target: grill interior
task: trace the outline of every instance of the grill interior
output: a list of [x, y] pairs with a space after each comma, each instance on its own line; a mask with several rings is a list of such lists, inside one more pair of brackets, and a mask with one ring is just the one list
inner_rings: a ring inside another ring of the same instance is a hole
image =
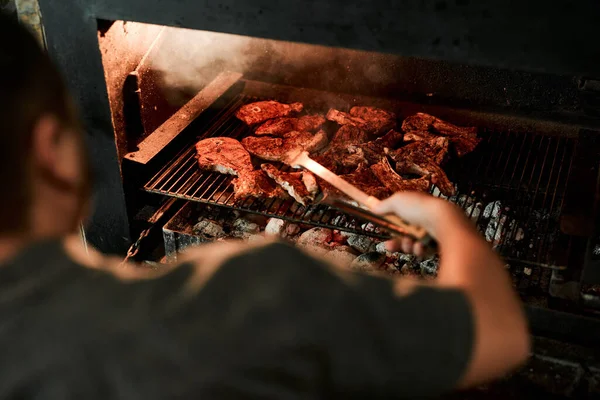
[[[448, 199], [463, 208], [501, 255], [515, 267], [518, 274], [523, 274], [527, 285], [533, 283], [544, 286], [549, 274], [543, 271], [548, 267], [558, 269], [566, 268], [571, 238], [561, 233], [559, 227], [559, 218], [576, 142], [575, 138], [548, 136], [526, 132], [497, 131], [482, 129], [481, 134], [483, 141], [476, 151], [458, 160], [454, 159], [444, 168], [458, 188], [458, 194]], [[249, 199], [234, 203], [231, 177], [214, 172], [199, 171], [196, 164], [194, 144], [200, 139], [215, 136], [226, 136], [241, 139], [252, 131], [233, 115], [241, 105], [260, 99], [241, 94], [234, 98], [216, 114], [174, 158], [168, 162], [145, 184], [144, 189], [148, 192], [280, 218], [297, 222], [386, 238], [385, 233], [325, 205], [303, 206], [291, 200], [264, 200]], [[432, 194], [441, 196], [435, 188]]]

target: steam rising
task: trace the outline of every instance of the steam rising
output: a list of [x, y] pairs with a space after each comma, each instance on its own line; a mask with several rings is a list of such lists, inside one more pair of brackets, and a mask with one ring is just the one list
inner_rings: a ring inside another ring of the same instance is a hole
[[161, 74], [166, 94], [176, 95], [176, 91], [187, 91], [195, 93], [215, 78], [221, 71], [231, 71], [243, 73], [246, 78], [275, 83], [333, 91], [343, 90], [354, 93], [364, 91], [373, 94], [373, 86], [392, 80], [389, 56], [344, 49], [332, 49], [328, 47], [262, 39], [229, 34], [173, 28], [166, 28], [160, 44], [149, 59], [150, 68], [157, 71]]

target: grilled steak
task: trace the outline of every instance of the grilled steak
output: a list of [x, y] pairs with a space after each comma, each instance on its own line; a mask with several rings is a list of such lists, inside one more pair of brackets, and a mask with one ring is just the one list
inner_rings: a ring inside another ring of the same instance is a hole
[[201, 169], [220, 172], [220, 173], [238, 176], [242, 175], [248, 171], [252, 171], [253, 167], [251, 162], [250, 155], [240, 142], [232, 138], [224, 137], [214, 137], [199, 141], [195, 146], [196, 150], [198, 163]]
[[478, 138], [464, 137], [450, 137], [450, 142], [451, 142], [456, 153], [460, 157], [461, 157], [473, 151], [482, 140]]
[[439, 166], [447, 152], [448, 148], [448, 138], [441, 137], [432, 140], [416, 142], [389, 153], [390, 157], [396, 162], [396, 169], [399, 174], [416, 174], [422, 176], [429, 176], [432, 182], [439, 188], [441, 192], [448, 196], [454, 195], [455, 191], [454, 185], [450, 181], [443, 170]]
[[308, 132], [302, 132], [295, 131], [284, 134], [282, 138], [264, 137], [258, 137], [252, 136], [244, 138], [241, 143], [249, 153], [259, 158], [270, 161], [286, 161], [286, 155], [291, 152], [306, 151], [310, 153], [320, 150], [326, 146], [328, 140], [327, 135], [324, 131], [320, 131], [315, 134]]
[[366, 125], [362, 128], [371, 133], [377, 135], [377, 136], [386, 132], [396, 127], [396, 120], [397, 118], [395, 114], [375, 107], [357, 106], [351, 108], [349, 114], [356, 118], [360, 118], [366, 121]]
[[315, 177], [311, 173], [306, 171], [290, 172], [283, 172], [271, 164], [262, 164], [261, 169], [293, 198], [299, 203], [305, 206], [313, 202], [319, 190]]
[[350, 125], [345, 125], [340, 127], [334, 135], [331, 141], [331, 147], [337, 147], [344, 148], [350, 145], [354, 145], [364, 143], [369, 141], [369, 137], [366, 132], [354, 126]]
[[307, 115], [297, 118], [286, 117], [269, 120], [258, 127], [255, 132], [256, 135], [269, 135], [280, 136], [291, 131], [312, 132], [318, 131], [326, 121], [322, 115]]
[[353, 126], [373, 135], [380, 135], [392, 129], [396, 126], [396, 118], [395, 114], [379, 109], [372, 107], [353, 107], [348, 114], [334, 109], [330, 109], [326, 116], [328, 120], [336, 122], [341, 125], [346, 126]]
[[401, 177], [391, 166], [387, 158], [383, 157], [378, 163], [371, 166], [370, 169], [383, 185], [392, 192], [409, 191], [421, 191], [425, 192], [429, 191], [431, 184], [428, 175], [417, 179], [406, 179]]
[[294, 130], [301, 131], [305, 131], [316, 132], [325, 124], [326, 120], [324, 116], [320, 115], [306, 115], [299, 118], [297, 122], [296, 129]]
[[[368, 167], [364, 165], [360, 165], [354, 172], [347, 174], [339, 175], [345, 180], [369, 195], [373, 196], [380, 199], [387, 197], [392, 194], [379, 180]], [[320, 179], [319, 184], [325, 197], [333, 196], [343, 199], [348, 199], [348, 197], [340, 191], [328, 183]]]
[[406, 132], [415, 131], [427, 131], [439, 134], [445, 136], [455, 136], [477, 138], [477, 128], [473, 127], [459, 127], [426, 113], [418, 113], [405, 119], [402, 125], [402, 129]]
[[355, 149], [356, 153], [362, 152], [363, 158], [369, 165], [378, 163], [390, 149], [394, 149], [403, 139], [403, 134], [393, 130], [390, 130], [387, 134], [372, 141], [355, 146], [351, 146], [349, 150]]
[[409, 131], [411, 132], [406, 132], [404, 135], [404, 141], [407, 142], [415, 142], [425, 140], [435, 139], [436, 138], [440, 136], [426, 131]]
[[268, 120], [281, 117], [285, 117], [297, 112], [301, 112], [304, 106], [300, 103], [285, 104], [274, 101], [260, 101], [241, 106], [236, 113], [236, 117], [251, 126], [259, 124]]
[[287, 194], [279, 186], [274, 184], [266, 175], [262, 170], [251, 170], [241, 175], [233, 180], [232, 183], [234, 187], [234, 197], [236, 201], [242, 200], [248, 198], [268, 199], [277, 198], [288, 198]]
[[[458, 156], [460, 157], [474, 150], [481, 140], [477, 136], [477, 128], [473, 127], [459, 127], [428, 114], [422, 113], [418, 113], [405, 119], [401, 128], [406, 132], [410, 132], [409, 138], [417, 140], [418, 135], [426, 139], [430, 139], [432, 134], [436, 134], [448, 137], [454, 148]], [[425, 134], [426, 131], [429, 135]]]

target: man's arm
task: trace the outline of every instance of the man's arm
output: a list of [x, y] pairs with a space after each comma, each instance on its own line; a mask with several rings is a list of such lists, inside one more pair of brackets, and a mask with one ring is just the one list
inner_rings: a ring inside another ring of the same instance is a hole
[[[501, 260], [478, 234], [472, 225], [457, 207], [447, 202], [427, 195], [415, 193], [402, 193], [385, 200], [376, 211], [382, 213], [394, 213], [413, 223], [421, 225], [436, 238], [440, 246], [441, 262], [437, 280], [432, 284], [439, 287], [460, 289], [466, 294], [472, 305], [475, 323], [475, 339], [472, 356], [468, 367], [458, 387], [469, 387], [502, 376], [526, 360], [530, 347], [530, 341], [527, 324], [519, 299], [512, 287], [510, 279]], [[405, 239], [388, 244], [391, 250], [399, 249], [410, 250], [413, 244]], [[403, 278], [395, 283], [399, 294], [410, 292], [411, 283]], [[418, 254], [422, 249], [416, 246], [412, 249]]]

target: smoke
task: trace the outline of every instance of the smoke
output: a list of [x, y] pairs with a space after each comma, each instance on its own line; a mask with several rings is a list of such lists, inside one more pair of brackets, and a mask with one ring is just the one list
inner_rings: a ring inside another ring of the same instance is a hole
[[396, 59], [378, 54], [345, 49], [333, 49], [329, 47], [272, 40], [229, 34], [173, 28], [166, 28], [159, 44], [148, 61], [151, 69], [158, 71], [162, 78], [163, 93], [176, 101], [183, 91], [192, 95], [208, 84], [222, 71], [232, 71], [244, 74], [246, 78], [280, 84], [334, 91], [375, 94], [374, 87], [383, 87], [394, 78], [391, 66]]

